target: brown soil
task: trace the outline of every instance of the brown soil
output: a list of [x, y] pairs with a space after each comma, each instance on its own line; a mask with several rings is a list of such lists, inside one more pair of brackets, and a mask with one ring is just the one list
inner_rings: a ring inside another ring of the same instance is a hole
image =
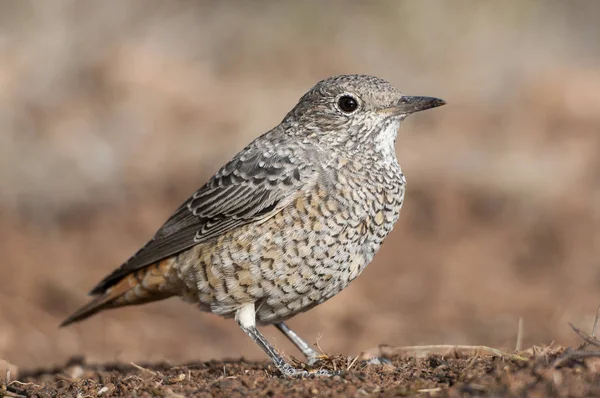
[[402, 355], [390, 356], [391, 363], [372, 365], [364, 361], [342, 356], [328, 358], [321, 361], [318, 367], [339, 370], [339, 375], [304, 379], [283, 379], [271, 365], [263, 362], [241, 360], [200, 362], [177, 366], [165, 363], [142, 365], [117, 363], [105, 365], [90, 365], [79, 359], [73, 359], [63, 366], [52, 369], [40, 370], [22, 375], [21, 380], [3, 387], [6, 396], [32, 396], [45, 397], [68, 396], [98, 396], [167, 397], [196, 396], [200, 397], [273, 396], [301, 397], [308, 396], [414, 396], [598, 396], [600, 392], [600, 360], [593, 351], [575, 351], [558, 347], [547, 347], [543, 349], [533, 349], [518, 356], [510, 354], [489, 355], [479, 350], [453, 350], [443, 355], [427, 355], [421, 358]]

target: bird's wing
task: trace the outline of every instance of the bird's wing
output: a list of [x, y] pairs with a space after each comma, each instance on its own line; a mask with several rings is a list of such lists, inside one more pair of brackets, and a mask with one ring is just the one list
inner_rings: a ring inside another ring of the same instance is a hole
[[292, 151], [274, 143], [266, 144], [255, 141], [240, 153], [220, 170], [202, 187], [183, 203], [157, 232], [154, 237], [125, 263], [104, 279], [89, 294], [100, 294], [130, 273], [185, 250], [197, 244], [208, 241], [237, 227], [271, 217], [291, 202], [317, 179], [316, 170], [307, 162], [301, 161]]

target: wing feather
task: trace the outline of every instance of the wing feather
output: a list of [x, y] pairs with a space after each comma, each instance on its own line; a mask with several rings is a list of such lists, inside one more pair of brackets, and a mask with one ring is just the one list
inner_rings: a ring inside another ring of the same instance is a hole
[[209, 241], [227, 232], [246, 224], [270, 217], [290, 203], [317, 179], [317, 173], [309, 162], [302, 161], [288, 150], [281, 151], [281, 147], [277, 148], [277, 142], [263, 141], [259, 144], [256, 140], [221, 169], [202, 187], [183, 203], [158, 231], [152, 239], [126, 262], [103, 280], [89, 294], [99, 294], [130, 273], [187, 249], [197, 244]]

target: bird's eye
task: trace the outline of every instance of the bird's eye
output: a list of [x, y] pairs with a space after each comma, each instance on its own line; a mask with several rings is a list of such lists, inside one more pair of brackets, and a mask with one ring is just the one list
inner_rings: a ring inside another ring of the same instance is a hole
[[348, 95], [344, 95], [338, 99], [338, 105], [339, 107], [343, 112], [350, 113], [354, 112], [358, 107], [358, 101], [353, 97]]

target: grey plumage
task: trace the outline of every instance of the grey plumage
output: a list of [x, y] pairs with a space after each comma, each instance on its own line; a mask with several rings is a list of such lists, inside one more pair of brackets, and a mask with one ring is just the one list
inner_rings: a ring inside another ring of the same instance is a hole
[[125, 263], [99, 283], [91, 292], [96, 298], [65, 321], [66, 325], [104, 309], [150, 301], [174, 295], [199, 304], [202, 309], [227, 317], [235, 317], [243, 330], [248, 333], [286, 375], [301, 375], [307, 373], [293, 368], [278, 355], [255, 327], [255, 323], [274, 324], [314, 362], [317, 353], [286, 327], [283, 321], [324, 301], [338, 293], [357, 277], [371, 260], [398, 218], [404, 198], [405, 179], [396, 158], [394, 145], [400, 122], [410, 113], [442, 105], [442, 100], [426, 97], [405, 97], [385, 80], [365, 75], [344, 75], [323, 80], [306, 93], [278, 126], [256, 139], [217, 172], [209, 181], [182, 204], [149, 242]]

